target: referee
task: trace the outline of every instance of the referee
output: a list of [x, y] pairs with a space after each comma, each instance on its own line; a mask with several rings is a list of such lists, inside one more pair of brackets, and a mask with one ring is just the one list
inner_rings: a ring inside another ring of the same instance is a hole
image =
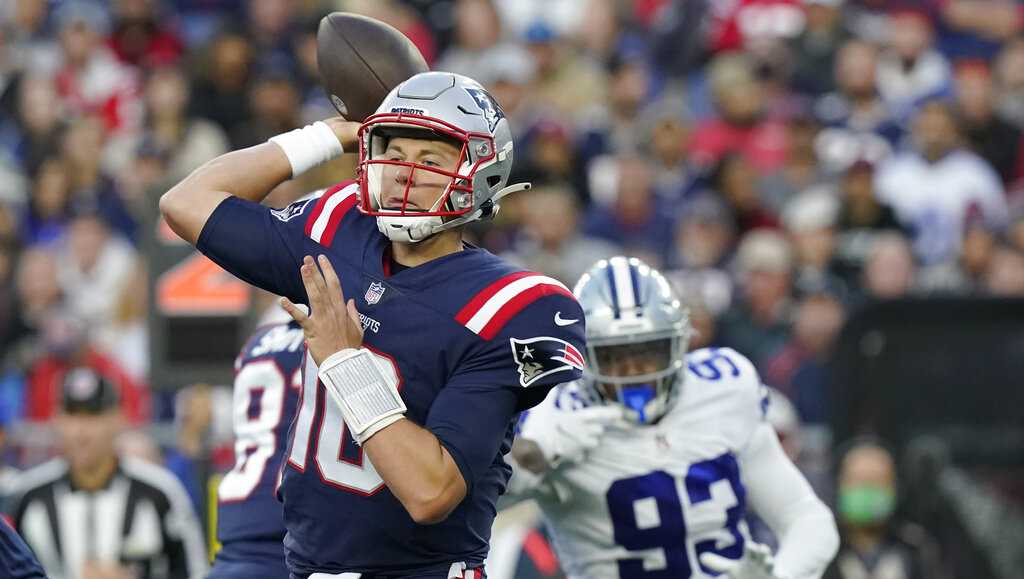
[[117, 456], [114, 443], [122, 425], [116, 388], [89, 369], [79, 368], [68, 373], [62, 386], [62, 411], [57, 423], [64, 455], [17, 476], [14, 485], [14, 502], [10, 511], [17, 530], [31, 547], [51, 579], [197, 579], [206, 573], [207, 561], [199, 523], [183, 487], [170, 472], [161, 467]]

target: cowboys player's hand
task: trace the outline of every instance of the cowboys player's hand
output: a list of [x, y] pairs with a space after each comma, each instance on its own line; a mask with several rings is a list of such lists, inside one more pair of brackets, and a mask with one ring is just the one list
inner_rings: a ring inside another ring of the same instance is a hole
[[363, 338], [363, 333], [354, 301], [350, 299], [346, 304], [340, 281], [326, 256], [320, 255], [316, 264], [310, 256], [306, 256], [300, 269], [302, 279], [309, 301], [311, 313], [308, 314], [286, 298], [281, 298], [281, 305], [303, 329], [309, 351], [318, 367], [323, 360], [335, 353], [348, 348], [360, 348]]
[[713, 553], [704, 553], [699, 558], [701, 564], [711, 571], [722, 574], [729, 579], [786, 579], [785, 577], [777, 574], [774, 569], [774, 560], [770, 547], [748, 540], [744, 544], [744, 554], [739, 560], [729, 559]]
[[538, 415], [539, 423], [532, 427], [529, 436], [524, 436], [536, 444], [550, 467], [554, 467], [563, 462], [581, 460], [587, 451], [596, 447], [608, 426], [623, 420], [622, 409], [615, 406], [594, 406], [575, 410], [557, 410], [542, 418]]

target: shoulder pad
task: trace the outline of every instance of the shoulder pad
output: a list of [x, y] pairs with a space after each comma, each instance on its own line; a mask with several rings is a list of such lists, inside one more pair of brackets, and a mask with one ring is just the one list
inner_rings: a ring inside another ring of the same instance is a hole
[[529, 271], [522, 271], [502, 276], [479, 291], [455, 316], [457, 322], [487, 341], [497, 336], [506, 324], [529, 305], [541, 298], [552, 295], [564, 295], [575, 303], [575, 298], [566, 286], [553, 278]]
[[[357, 181], [345, 181], [329, 188], [316, 200], [316, 204], [309, 213], [305, 223], [305, 234], [314, 241], [324, 246], [330, 246], [342, 220], [358, 203], [360, 187]], [[297, 203], [308, 203], [313, 200], [306, 200]]]

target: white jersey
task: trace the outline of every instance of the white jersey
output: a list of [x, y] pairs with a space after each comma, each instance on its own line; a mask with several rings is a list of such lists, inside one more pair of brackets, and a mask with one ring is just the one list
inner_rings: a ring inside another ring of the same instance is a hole
[[[533, 496], [538, 501], [551, 531], [561, 563], [570, 577], [591, 579], [662, 578], [679, 579], [713, 577], [698, 564], [699, 554], [713, 552], [729, 558], [740, 558], [748, 532], [744, 521], [747, 487], [740, 468], [744, 451], [764, 419], [767, 402], [766, 392], [750, 360], [729, 348], [698, 350], [687, 355], [684, 376], [666, 415], [656, 424], [646, 426], [630, 424], [610, 428], [583, 461], [563, 464], [546, 474]], [[539, 406], [531, 410], [522, 422], [520, 436], [530, 438], [531, 426], [558, 412], [571, 412], [589, 404], [579, 382], [558, 386]]]

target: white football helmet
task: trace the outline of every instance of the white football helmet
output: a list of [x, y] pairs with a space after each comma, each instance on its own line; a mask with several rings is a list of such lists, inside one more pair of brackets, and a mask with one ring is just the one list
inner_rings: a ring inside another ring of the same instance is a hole
[[[375, 114], [366, 119], [359, 130], [359, 174], [362, 198], [359, 207], [366, 214], [375, 216], [381, 232], [393, 241], [418, 242], [436, 233], [480, 219], [491, 219], [497, 212], [500, 198], [510, 193], [530, 188], [528, 183], [506, 187], [513, 160], [513, 143], [508, 121], [499, 105], [483, 87], [468, 77], [446, 72], [425, 72], [412, 77], [395, 88], [384, 100]], [[382, 158], [391, 137], [407, 137], [447, 141], [461, 150], [455, 172], [408, 161]], [[425, 210], [408, 208], [408, 194], [416, 172], [431, 172], [448, 178], [448, 183], [433, 206]], [[410, 171], [401, 208], [385, 208], [382, 197], [384, 169], [389, 165], [408, 167]]]
[[619, 256], [597, 262], [576, 284], [574, 292], [585, 314], [588, 361], [584, 374], [587, 382], [602, 399], [625, 406], [627, 417], [641, 424], [654, 423], [665, 414], [674, 389], [679, 387], [689, 339], [692, 333], [688, 310], [680, 302], [662, 274], [638, 259]]

